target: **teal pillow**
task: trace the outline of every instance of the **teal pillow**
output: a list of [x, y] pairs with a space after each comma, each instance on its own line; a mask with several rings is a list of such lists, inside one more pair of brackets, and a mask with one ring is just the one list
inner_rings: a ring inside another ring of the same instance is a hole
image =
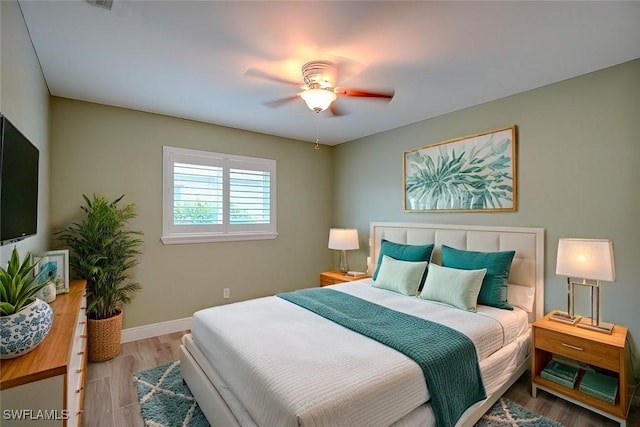
[[472, 270], [466, 270], [443, 267], [436, 264], [430, 264], [427, 276], [420, 298], [444, 303], [468, 311], [476, 312], [477, 301], [483, 279], [487, 271], [486, 269]]
[[373, 286], [410, 296], [417, 295], [418, 288], [422, 281], [423, 276], [428, 264], [427, 261], [413, 262], [397, 260], [388, 256], [384, 255], [378, 274]]
[[486, 305], [504, 309], [513, 310], [513, 308], [507, 301], [508, 278], [512, 261], [515, 255], [515, 251], [488, 252], [482, 252], [461, 250], [442, 245], [442, 265], [448, 267], [468, 270], [487, 269], [478, 298], [478, 304]]
[[[396, 243], [383, 239], [382, 238], [379, 256], [376, 269], [373, 276], [373, 280], [376, 280], [378, 274], [382, 263], [383, 257], [385, 255], [398, 260], [413, 262], [425, 261], [429, 263], [434, 246], [433, 244], [423, 245], [409, 245]], [[424, 283], [424, 275], [423, 277], [420, 284]]]

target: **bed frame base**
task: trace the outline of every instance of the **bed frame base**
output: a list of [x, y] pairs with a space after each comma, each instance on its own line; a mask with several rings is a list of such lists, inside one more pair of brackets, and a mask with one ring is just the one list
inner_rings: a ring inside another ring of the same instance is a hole
[[184, 380], [194, 396], [205, 416], [212, 426], [219, 427], [240, 427], [240, 425], [222, 397], [210, 381], [207, 376], [196, 361], [183, 344], [180, 348], [180, 364], [182, 376]]
[[[211, 424], [216, 427], [241, 427], [226, 403], [197, 362], [183, 344], [180, 349], [181, 372], [184, 380], [199, 403], [204, 414]], [[485, 399], [473, 405], [466, 410], [456, 424], [455, 427], [472, 427], [489, 409], [520, 377], [530, 367], [530, 357], [527, 357], [517, 368], [513, 375], [496, 391]]]
[[511, 377], [498, 389], [484, 400], [476, 403], [466, 410], [455, 425], [457, 427], [473, 427], [500, 397], [502, 397], [507, 390], [529, 369], [531, 362], [529, 355], [517, 368]]

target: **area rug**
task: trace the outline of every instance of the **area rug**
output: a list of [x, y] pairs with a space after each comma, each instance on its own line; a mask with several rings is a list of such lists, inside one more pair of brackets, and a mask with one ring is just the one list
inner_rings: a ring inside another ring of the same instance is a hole
[[[134, 383], [137, 389], [143, 419], [146, 426], [153, 427], [206, 427], [210, 426], [188, 388], [182, 381], [179, 361], [165, 363], [160, 366], [134, 374]], [[500, 398], [478, 422], [475, 427], [498, 427], [502, 426], [517, 427], [563, 427], [560, 423], [551, 420], [535, 413], [505, 398]]]
[[134, 374], [133, 379], [137, 391], [145, 426], [156, 427], [207, 427], [209, 424], [196, 402], [189, 389], [183, 382], [181, 374], [179, 361], [174, 361]]
[[560, 423], [537, 414], [506, 398], [500, 398], [476, 424], [475, 427], [496, 427], [500, 426], [523, 427], [563, 427]]

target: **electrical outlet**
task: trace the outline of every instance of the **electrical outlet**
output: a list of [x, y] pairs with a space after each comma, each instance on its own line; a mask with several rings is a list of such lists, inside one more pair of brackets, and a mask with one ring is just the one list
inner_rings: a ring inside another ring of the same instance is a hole
[[224, 288], [223, 291], [223, 298], [227, 299], [230, 298], [230, 289], [228, 288]]

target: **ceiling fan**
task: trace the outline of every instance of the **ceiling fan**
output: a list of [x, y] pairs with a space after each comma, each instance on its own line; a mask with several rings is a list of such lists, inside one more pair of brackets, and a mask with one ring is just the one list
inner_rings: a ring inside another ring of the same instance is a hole
[[265, 103], [269, 107], [278, 107], [301, 97], [312, 111], [319, 113], [327, 109], [335, 116], [346, 115], [344, 111], [337, 108], [334, 102], [339, 97], [359, 97], [383, 100], [390, 102], [396, 91], [384, 92], [374, 92], [350, 88], [335, 86], [333, 82], [337, 80], [339, 67], [328, 61], [315, 60], [308, 62], [302, 66], [302, 75], [304, 83], [302, 87], [300, 83], [281, 78], [254, 68], [248, 70], [245, 75], [256, 77], [300, 87], [302, 91], [294, 95], [284, 98]]

